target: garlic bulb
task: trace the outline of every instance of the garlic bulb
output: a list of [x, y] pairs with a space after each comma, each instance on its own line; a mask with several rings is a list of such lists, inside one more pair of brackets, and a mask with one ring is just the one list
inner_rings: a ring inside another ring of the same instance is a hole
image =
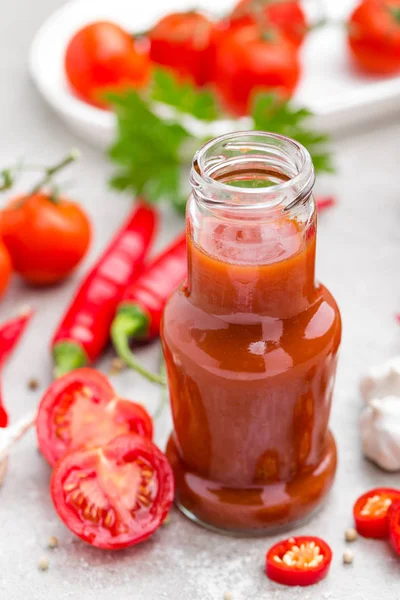
[[400, 356], [397, 356], [381, 365], [372, 367], [360, 383], [360, 388], [361, 394], [366, 403], [370, 401], [370, 400], [384, 398], [387, 396], [398, 396], [400, 402]]
[[400, 397], [396, 396], [386, 396], [386, 397], [372, 399], [363, 410], [360, 419], [360, 428], [362, 443], [364, 454], [382, 468], [388, 471], [393, 471], [400, 470]]

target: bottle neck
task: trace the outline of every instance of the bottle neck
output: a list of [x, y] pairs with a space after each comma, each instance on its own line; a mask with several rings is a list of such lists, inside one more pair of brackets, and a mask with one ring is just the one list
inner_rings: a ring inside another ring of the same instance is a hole
[[190, 199], [188, 210], [188, 292], [193, 303], [209, 313], [235, 319], [239, 322], [256, 322], [259, 316], [284, 319], [291, 317], [305, 310], [313, 300], [315, 287], [316, 220], [314, 202], [311, 196], [302, 210], [304, 219], [288, 214], [284, 216], [280, 210], [264, 219], [247, 220], [231, 214], [227, 216], [204, 214], [194, 198]]

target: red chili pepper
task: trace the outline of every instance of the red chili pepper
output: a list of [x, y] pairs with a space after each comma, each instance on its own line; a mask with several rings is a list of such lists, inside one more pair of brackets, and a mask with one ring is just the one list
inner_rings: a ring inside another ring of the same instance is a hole
[[320, 197], [316, 199], [316, 205], [318, 212], [321, 212], [327, 209], [336, 205], [336, 201], [334, 197], [330, 196], [326, 196], [328, 197]]
[[57, 329], [52, 342], [52, 349], [55, 362], [55, 375], [59, 376], [79, 367], [86, 366], [97, 359], [109, 340], [109, 330], [117, 307], [127, 286], [138, 277], [143, 267], [143, 263], [154, 237], [157, 221], [157, 215], [154, 209], [144, 203], [140, 203], [113, 239], [103, 254], [83, 282]]
[[151, 262], [146, 269], [134, 283], [126, 289], [111, 328], [111, 335], [113, 343], [120, 357], [132, 368], [154, 382], [164, 384], [165, 380], [158, 375], [150, 373], [137, 363], [129, 347], [129, 340], [134, 338], [139, 339], [150, 339], [159, 335], [160, 323], [164, 307], [168, 299], [178, 286], [185, 279], [187, 271], [186, 238], [185, 234], [181, 234], [168, 248]]
[[[12, 318], [0, 325], [0, 369], [2, 368], [20, 339], [34, 313], [30, 308], [22, 310], [18, 316]], [[8, 415], [4, 406], [0, 388], [0, 427], [3, 428], [8, 426]]]
[[268, 552], [266, 556], [266, 574], [272, 580], [285, 585], [292, 586], [306, 586], [314, 584], [321, 580], [327, 575], [332, 559], [332, 552], [328, 544], [321, 539], [316, 537], [303, 536], [303, 537], [293, 537], [275, 544]]
[[389, 507], [388, 517], [389, 540], [392, 547], [399, 556], [400, 554], [400, 502], [396, 501]]
[[361, 496], [354, 505], [353, 512], [356, 528], [359, 534], [368, 538], [382, 539], [388, 537], [388, 510], [394, 501], [400, 501], [400, 490], [389, 488], [377, 488], [369, 491]]

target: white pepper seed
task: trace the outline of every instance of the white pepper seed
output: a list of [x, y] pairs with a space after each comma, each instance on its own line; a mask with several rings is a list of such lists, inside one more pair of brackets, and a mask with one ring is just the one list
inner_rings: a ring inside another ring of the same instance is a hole
[[224, 593], [223, 600], [233, 600], [233, 596], [231, 592], [230, 593], [229, 591]]
[[352, 564], [354, 559], [354, 554], [352, 551], [348, 550], [346, 550], [343, 554], [343, 563], [346, 564]]
[[356, 529], [352, 528], [350, 528], [345, 531], [345, 540], [348, 542], [352, 542], [356, 540], [358, 536]]
[[48, 548], [53, 549], [57, 548], [58, 546], [58, 538], [55, 536], [50, 536], [48, 540]]
[[38, 564], [38, 566], [39, 570], [43, 571], [47, 571], [49, 567], [49, 560], [47, 557], [43, 556], [39, 559]]

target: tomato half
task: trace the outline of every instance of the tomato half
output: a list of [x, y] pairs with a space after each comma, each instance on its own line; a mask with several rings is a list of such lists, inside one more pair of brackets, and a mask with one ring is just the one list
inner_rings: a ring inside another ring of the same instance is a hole
[[[286, 2], [271, 2], [267, 0], [264, 4], [263, 10], [266, 24], [275, 27], [289, 39], [295, 46], [300, 46], [306, 35], [308, 27], [305, 14], [299, 2], [294, 0], [289, 0]], [[230, 23], [234, 26], [242, 26], [256, 21], [258, 15], [254, 15], [254, 9], [251, 4], [255, 5], [254, 0], [240, 0], [236, 6], [231, 16]]]
[[166, 517], [172, 503], [174, 494], [174, 482], [172, 470], [166, 458], [151, 441], [135, 435], [124, 435], [116, 438], [102, 448], [79, 449], [69, 453], [56, 464], [51, 481], [51, 494], [55, 508], [60, 518], [73, 533], [93, 546], [106, 549], [119, 549], [136, 544], [148, 538], [162, 523]]
[[400, 554], [400, 501], [396, 501], [389, 507], [388, 516], [389, 540], [392, 547], [399, 556]]
[[183, 79], [192, 79], [197, 85], [202, 85], [210, 81], [211, 69], [211, 59], [214, 28], [213, 22], [204, 15], [194, 11], [184, 13], [172, 13], [161, 19], [152, 29], [149, 34], [150, 46], [150, 59], [156, 63], [173, 69]]
[[132, 36], [117, 24], [106, 21], [91, 23], [84, 27], [74, 35], [67, 46], [65, 58], [65, 68], [68, 81], [75, 94], [88, 103], [101, 108], [107, 108], [107, 103], [102, 96], [106, 91], [122, 91], [130, 87], [141, 88], [148, 84], [150, 76], [150, 61], [146, 49], [133, 40]]
[[296, 86], [300, 76], [300, 66], [297, 52], [294, 46], [276, 30], [266, 37], [262, 34], [257, 26], [249, 26], [238, 29], [234, 29], [222, 36], [216, 50], [214, 79], [221, 99], [228, 111], [238, 115], [250, 114], [252, 101], [256, 93], [261, 91], [272, 92], [285, 98], [290, 97]]
[[390, 74], [400, 71], [400, 0], [364, 0], [357, 5], [348, 22], [348, 42], [352, 56], [360, 68], [368, 73], [377, 74]]
[[375, 488], [362, 495], [356, 502], [353, 509], [353, 512], [356, 528], [359, 534], [368, 538], [382, 539], [388, 537], [388, 510], [394, 501], [400, 500], [400, 490], [389, 488]]
[[83, 446], [95, 446], [105, 444], [117, 436], [126, 433], [133, 433], [151, 439], [153, 432], [152, 420], [145, 409], [141, 406], [132, 402], [118, 398], [106, 377], [94, 369], [82, 368], [67, 374], [52, 383], [41, 400], [36, 421], [36, 431], [40, 451], [52, 466], [70, 450]]
[[332, 559], [332, 552], [328, 544], [318, 537], [308, 536], [292, 537], [277, 543], [269, 550], [266, 556], [266, 574], [272, 580], [285, 585], [294, 586], [306, 586], [314, 584], [323, 579], [328, 573]]

